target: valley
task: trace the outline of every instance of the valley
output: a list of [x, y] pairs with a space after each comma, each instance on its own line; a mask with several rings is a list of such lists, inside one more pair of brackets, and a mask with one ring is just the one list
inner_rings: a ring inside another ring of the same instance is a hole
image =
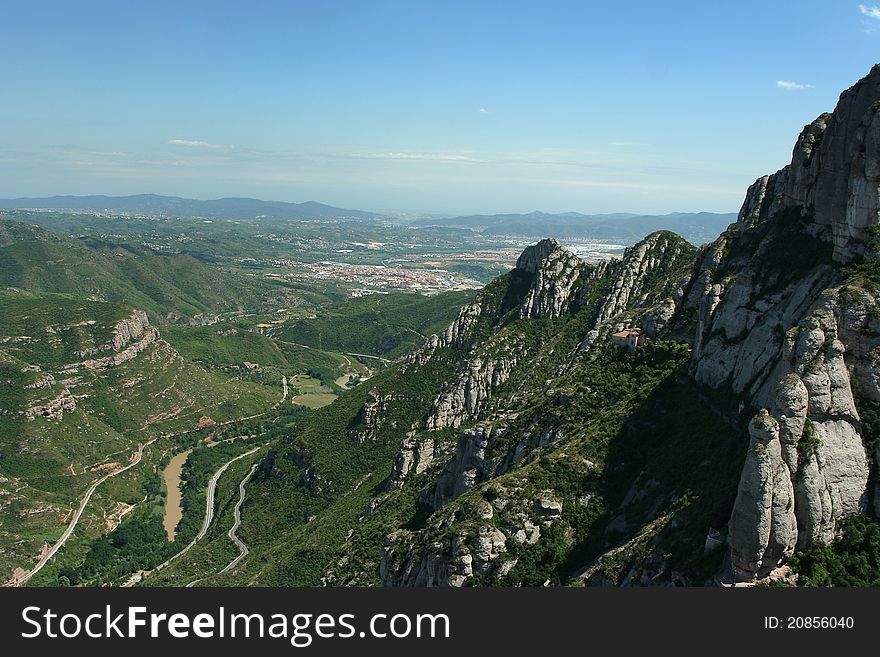
[[[4, 209], [0, 223], [0, 571], [8, 586], [755, 586], [876, 585], [880, 378], [877, 170], [880, 66], [799, 133], [790, 165], [754, 181], [737, 216], [712, 242], [696, 244], [665, 228], [632, 239], [584, 238], [580, 228], [649, 225], [658, 215], [494, 215], [404, 222], [360, 211], [268, 204], [261, 215], [227, 215], [228, 198], [207, 206], [151, 197], [155, 212], [54, 207]], [[506, 228], [543, 221], [566, 235], [526, 241]], [[696, 232], [694, 213], [660, 216]], [[201, 207], [206, 215], [178, 216], [179, 207]], [[321, 216], [276, 216], [295, 211]]]

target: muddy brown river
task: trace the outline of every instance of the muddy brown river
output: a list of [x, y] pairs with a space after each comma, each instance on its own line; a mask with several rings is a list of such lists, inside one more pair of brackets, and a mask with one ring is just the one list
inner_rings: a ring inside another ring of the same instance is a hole
[[182, 517], [181, 494], [180, 487], [182, 468], [192, 450], [190, 449], [175, 455], [169, 462], [163, 472], [167, 493], [163, 523], [169, 541], [174, 541], [177, 526]]

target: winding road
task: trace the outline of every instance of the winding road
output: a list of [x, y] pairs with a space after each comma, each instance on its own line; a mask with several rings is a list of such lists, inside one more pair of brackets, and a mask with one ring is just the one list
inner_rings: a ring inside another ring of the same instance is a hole
[[[215, 496], [217, 484], [221, 476], [228, 468], [234, 462], [258, 451], [261, 447], [256, 447], [231, 459], [222, 465], [212, 476], [209, 482], [206, 497], [206, 512], [202, 527], [197, 535], [188, 545], [151, 571], [150, 572], [159, 571], [176, 559], [186, 553], [200, 540], [205, 536], [213, 520]], [[132, 578], [125, 585], [129, 585], [134, 583], [139, 580]], [[141, 577], [149, 573], [142, 573]]]
[[241, 516], [240, 511], [246, 495], [245, 486], [252, 476], [258, 466], [258, 463], [254, 463], [249, 472], [240, 483], [239, 488], [240, 497], [234, 508], [234, 523], [228, 533], [229, 538], [239, 547], [240, 553], [237, 557], [221, 570], [217, 574], [222, 574], [232, 569], [245, 557], [249, 554], [249, 550], [246, 544], [237, 536], [236, 532], [241, 523]]
[[20, 577], [14, 578], [3, 585], [9, 587], [19, 587], [39, 572], [66, 542], [71, 536], [91, 497], [97, 488], [105, 481], [110, 478], [126, 471], [138, 464], [142, 458], [144, 449], [159, 438], [155, 437], [146, 443], [139, 445], [138, 449], [133, 455], [129, 465], [106, 474], [91, 485], [74, 513], [73, 517], [59, 539], [46, 554], [42, 556], [33, 569]]

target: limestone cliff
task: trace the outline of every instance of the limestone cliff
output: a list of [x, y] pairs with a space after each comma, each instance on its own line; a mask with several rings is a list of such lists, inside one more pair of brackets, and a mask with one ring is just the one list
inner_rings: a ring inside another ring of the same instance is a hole
[[729, 527], [730, 552], [734, 575], [741, 580], [764, 576], [794, 551], [834, 537], [836, 519], [867, 509], [870, 463], [857, 407], [857, 398], [879, 399], [878, 339], [875, 327], [876, 288], [846, 266], [877, 259], [870, 231], [880, 220], [880, 67], [874, 67], [868, 76], [841, 95], [837, 108], [805, 127], [795, 146], [791, 164], [774, 174], [760, 178], [749, 188], [736, 224], [705, 252], [691, 282], [684, 307], [697, 317], [692, 371], [699, 384], [738, 395], [744, 408], [757, 414], [749, 426], [751, 441]]

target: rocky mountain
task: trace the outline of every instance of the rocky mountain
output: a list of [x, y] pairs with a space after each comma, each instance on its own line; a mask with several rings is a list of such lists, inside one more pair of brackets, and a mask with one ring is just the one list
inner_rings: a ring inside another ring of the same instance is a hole
[[836, 109], [808, 125], [798, 138], [790, 165], [757, 181], [748, 191], [737, 220], [712, 243], [697, 249], [671, 232], [652, 233], [617, 260], [590, 266], [548, 238], [524, 250], [514, 270], [489, 284], [446, 330], [430, 337], [424, 347], [295, 426], [275, 444], [251, 483], [260, 504], [244, 515], [243, 530], [262, 559], [248, 560], [216, 583], [424, 586], [429, 585], [704, 585], [783, 576], [776, 570], [794, 554], [834, 540], [843, 518], [880, 510], [877, 474], [880, 403], [880, 270], [876, 227], [880, 219], [880, 66], [842, 95]]
[[831, 539], [840, 518], [871, 509], [876, 473], [876, 436], [866, 430], [861, 418], [880, 398], [878, 379], [877, 244], [874, 238], [880, 214], [880, 67], [875, 66], [867, 77], [841, 95], [837, 108], [806, 126], [796, 143], [791, 164], [772, 175], [761, 177], [749, 190], [736, 224], [705, 251], [694, 276], [687, 307], [698, 319], [691, 370], [698, 384], [739, 397], [745, 410], [755, 414], [748, 426], [750, 442], [730, 524], [731, 565], [737, 580], [764, 576], [794, 552]]

